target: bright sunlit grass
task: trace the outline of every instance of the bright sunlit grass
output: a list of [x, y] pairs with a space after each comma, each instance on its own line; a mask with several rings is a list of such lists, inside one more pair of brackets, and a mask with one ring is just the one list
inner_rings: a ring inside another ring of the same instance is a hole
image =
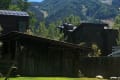
[[[18, 77], [16, 78], [11, 78], [8, 80], [105, 80], [107, 79], [103, 79], [89, 78], [70, 78], [60, 77], [62, 78], [58, 77]], [[4, 80], [4, 78], [0, 78], [0, 80]]]

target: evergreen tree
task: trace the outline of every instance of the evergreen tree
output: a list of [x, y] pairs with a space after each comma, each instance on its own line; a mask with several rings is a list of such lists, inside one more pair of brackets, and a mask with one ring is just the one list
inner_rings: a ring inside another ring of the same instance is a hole
[[120, 29], [119, 27], [118, 33], [118, 37], [116, 41], [118, 46], [120, 46]]
[[59, 20], [55, 22], [55, 24], [57, 27], [63, 24], [62, 20]]
[[10, 5], [8, 9], [11, 10], [20, 11], [21, 9], [16, 5]]
[[49, 24], [48, 29], [48, 38], [53, 39], [55, 39], [55, 33], [56, 35], [55, 30], [56, 27], [54, 23], [50, 23], [52, 24]]
[[113, 28], [119, 29], [120, 27], [120, 14], [117, 16], [116, 16]]
[[118, 37], [116, 41], [117, 41], [117, 45], [120, 45], [120, 14], [117, 16], [116, 16], [113, 28], [116, 29], [118, 29]]
[[48, 37], [49, 39], [58, 40], [63, 40], [63, 38], [64, 34], [61, 32], [60, 31], [56, 26], [55, 23], [51, 23], [50, 25], [49, 23], [48, 30]]
[[69, 23], [77, 26], [78, 25], [80, 24], [80, 17], [78, 16], [71, 15], [67, 17], [62, 21], [65, 23]]
[[32, 32], [35, 33], [35, 28], [36, 30], [35, 26], [37, 22], [37, 19], [35, 17], [34, 13], [33, 13], [30, 11], [28, 11], [28, 12], [30, 16], [29, 23], [29, 27]]
[[5, 10], [3, 9], [8, 9], [10, 4], [11, 4], [11, 0], [0, 0], [0, 9]]
[[16, 11], [20, 10], [23, 11], [27, 11], [28, 8], [30, 4], [29, 5], [28, 0], [0, 0], [0, 9], [5, 10], [18, 10]]
[[22, 10], [20, 11], [27, 11], [28, 8], [30, 4], [29, 5], [28, 0], [18, 0], [17, 3], [18, 7]]
[[37, 36], [39, 36], [47, 38], [48, 34], [48, 31], [45, 25], [45, 22], [40, 22], [39, 27], [37, 30]]

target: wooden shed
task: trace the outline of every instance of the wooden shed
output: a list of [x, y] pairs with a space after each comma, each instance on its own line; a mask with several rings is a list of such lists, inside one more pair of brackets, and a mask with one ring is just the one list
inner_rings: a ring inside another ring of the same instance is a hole
[[19, 11], [4, 10], [0, 10], [0, 24], [3, 30], [2, 33], [3, 34], [10, 33], [8, 32], [14, 31], [25, 32], [28, 27], [29, 23], [29, 14], [25, 12]]
[[103, 52], [102, 56], [105, 56], [111, 53], [112, 53], [112, 46], [116, 46], [117, 44], [116, 40], [118, 36], [118, 31], [114, 29], [109, 29], [108, 25], [107, 24], [103, 24], [87, 23], [83, 23], [81, 24], [70, 34], [68, 34], [68, 38], [67, 41], [72, 43], [79, 44], [82, 42], [84, 42], [89, 46], [90, 46], [94, 43], [98, 45], [97, 46], [101, 49], [102, 54]]
[[2, 40], [7, 43], [8, 48], [6, 48], [7, 53], [3, 53], [3, 58], [6, 57], [7, 61], [16, 61], [16, 65], [18, 68], [18, 74], [20, 74], [22, 76], [63, 76], [72, 77], [76, 77], [78, 76], [79, 66], [79, 60], [80, 56], [84, 56], [88, 54], [88, 53], [92, 51], [90, 48], [81, 47], [77, 45], [72, 44], [58, 41], [48, 39], [34, 36], [26, 34], [15, 32], [13, 32], [11, 33], [1, 37], [1, 41]]

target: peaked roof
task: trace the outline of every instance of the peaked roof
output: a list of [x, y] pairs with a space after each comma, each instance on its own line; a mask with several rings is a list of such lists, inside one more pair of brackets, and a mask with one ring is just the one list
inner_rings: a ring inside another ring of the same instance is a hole
[[21, 11], [17, 11], [5, 10], [0, 10], [0, 15], [4, 15], [13, 16], [28, 16], [30, 15], [26, 12]]

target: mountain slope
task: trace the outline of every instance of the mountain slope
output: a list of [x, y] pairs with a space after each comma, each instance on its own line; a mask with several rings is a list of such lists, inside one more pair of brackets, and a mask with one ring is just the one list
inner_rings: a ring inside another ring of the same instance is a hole
[[31, 2], [33, 3], [29, 3], [31, 4], [29, 8], [29, 9], [34, 15], [37, 20], [38, 25], [39, 23], [39, 22], [44, 20], [44, 15], [41, 11], [39, 7], [39, 4], [41, 3], [37, 2]]
[[[47, 0], [43, 1], [40, 5], [40, 8], [43, 10], [47, 11], [49, 15], [47, 18], [48, 22], [51, 21], [52, 18], [52, 21], [55, 21], [59, 19], [63, 19], [63, 18], [72, 14], [78, 16], [79, 16], [83, 19], [87, 18], [86, 17], [86, 14], [92, 16], [91, 11], [92, 11], [96, 8], [97, 10], [97, 7], [93, 7], [95, 6], [92, 7], [92, 6], [93, 4], [98, 5], [100, 5], [96, 3], [96, 0], [90, 0], [89, 2], [84, 0]], [[91, 9], [87, 9], [91, 6], [92, 8]], [[88, 4], [90, 5], [87, 5]]]
[[[46, 15], [45, 17], [48, 22], [53, 22], [59, 19], [62, 19], [72, 14], [77, 16], [81, 16], [79, 17], [83, 20], [88, 20], [89, 18], [93, 19], [91, 18], [96, 19], [105, 19], [114, 18], [117, 14], [118, 12], [115, 6], [115, 5], [116, 4], [120, 5], [116, 2], [118, 0], [114, 0], [113, 4], [115, 4], [113, 5], [110, 5], [101, 3], [101, 1], [99, 0], [44, 0], [44, 1], [38, 4], [37, 3], [38, 7], [39, 5], [38, 12], [41, 12], [41, 10], [43, 14], [43, 12], [47, 13], [47, 17]], [[34, 5], [35, 7], [35, 4]]]

